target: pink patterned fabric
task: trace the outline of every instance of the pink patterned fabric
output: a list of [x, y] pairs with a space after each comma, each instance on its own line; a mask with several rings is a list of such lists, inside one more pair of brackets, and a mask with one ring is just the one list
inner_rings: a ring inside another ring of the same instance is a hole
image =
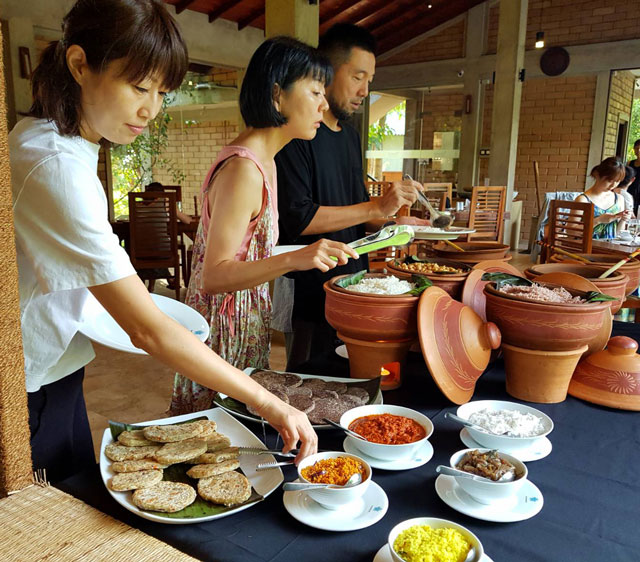
[[[278, 234], [278, 221], [275, 177], [269, 181], [261, 164], [253, 153], [244, 147], [228, 146], [223, 148], [207, 176], [203, 186], [202, 215], [193, 247], [192, 273], [185, 300], [187, 304], [202, 314], [209, 324], [211, 333], [206, 343], [225, 360], [239, 369], [250, 367], [269, 369], [271, 306], [268, 283], [264, 283], [256, 287], [224, 294], [209, 295], [202, 290], [202, 278], [210, 215], [207, 192], [211, 177], [219, 172], [231, 157], [242, 157], [253, 161], [263, 175], [263, 204], [258, 216], [249, 223], [242, 245], [234, 258], [239, 261], [254, 261], [271, 257]], [[170, 411], [172, 416], [210, 408], [215, 392], [194, 382], [176, 372]]]

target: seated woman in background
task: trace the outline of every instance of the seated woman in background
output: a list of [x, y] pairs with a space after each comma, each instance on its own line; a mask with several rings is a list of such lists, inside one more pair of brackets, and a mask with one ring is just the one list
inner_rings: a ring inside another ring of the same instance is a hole
[[[328, 105], [324, 95], [324, 88], [333, 75], [330, 63], [313, 48], [292, 38], [280, 37], [267, 40], [256, 50], [248, 65], [241, 89], [239, 104], [247, 129], [220, 151], [203, 184], [202, 216], [193, 248], [192, 272], [185, 302], [204, 316], [210, 325], [209, 346], [237, 368], [269, 368], [271, 308], [268, 282], [289, 272], [316, 268], [324, 272], [359, 256], [353, 249], [341, 242], [322, 240], [298, 250], [273, 256], [273, 250], [278, 238], [277, 185], [274, 157], [292, 139], [314, 139]], [[170, 411], [175, 415], [210, 408], [215, 392], [177, 373]]]
[[625, 176], [614, 190], [618, 194], [623, 197], [625, 210], [630, 212], [632, 218], [635, 214], [634, 201], [632, 194], [628, 191], [629, 187], [633, 184], [636, 178], [636, 170], [630, 166], [625, 166]]
[[632, 213], [625, 210], [625, 205], [622, 197], [613, 190], [625, 176], [625, 164], [615, 157], [609, 157], [593, 168], [590, 174], [596, 182], [584, 193], [577, 197], [576, 201], [594, 203], [594, 218], [593, 239], [611, 239], [616, 237], [616, 233], [619, 223], [630, 218]]

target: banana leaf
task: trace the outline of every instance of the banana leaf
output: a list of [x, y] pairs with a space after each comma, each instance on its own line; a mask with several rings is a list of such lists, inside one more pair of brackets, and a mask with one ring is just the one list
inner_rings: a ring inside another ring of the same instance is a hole
[[344, 289], [349, 286], [354, 285], [360, 282], [364, 277], [367, 272], [365, 269], [360, 271], [336, 281], [335, 280], [335, 284]]
[[425, 290], [433, 285], [431, 280], [425, 276], [419, 275], [412, 275], [411, 279], [411, 283], [415, 283], [415, 287], [406, 294], [417, 296], [421, 294]]
[[584, 296], [587, 302], [604, 302], [617, 300], [617, 298], [612, 296], [595, 291], [589, 291]]
[[525, 278], [502, 272], [486, 272], [481, 279], [483, 281], [496, 282], [496, 289], [499, 290], [504, 285], [527, 286], [533, 285], [533, 282]]

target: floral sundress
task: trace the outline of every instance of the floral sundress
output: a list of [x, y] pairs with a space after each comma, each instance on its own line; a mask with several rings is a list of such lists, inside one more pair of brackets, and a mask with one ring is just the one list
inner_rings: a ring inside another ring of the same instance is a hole
[[[220, 171], [222, 163], [233, 157], [247, 158], [255, 162], [263, 176], [263, 203], [259, 214], [248, 227], [254, 227], [245, 255], [236, 255], [236, 260], [253, 261], [270, 258], [278, 236], [277, 221], [277, 194], [275, 180], [269, 181], [261, 164], [252, 152], [244, 147], [226, 146], [221, 152], [206, 178], [202, 192], [203, 217], [199, 224], [193, 247], [192, 273], [184, 302], [200, 313], [210, 325], [210, 335], [206, 343], [227, 362], [240, 369], [251, 367], [269, 369], [270, 329], [272, 309], [268, 282], [252, 288], [228, 293], [211, 295], [204, 292], [202, 279], [208, 227], [208, 201], [207, 194], [210, 178]], [[176, 415], [200, 411], [211, 407], [215, 391], [200, 385], [176, 372], [171, 403], [169, 411], [171, 415]]]

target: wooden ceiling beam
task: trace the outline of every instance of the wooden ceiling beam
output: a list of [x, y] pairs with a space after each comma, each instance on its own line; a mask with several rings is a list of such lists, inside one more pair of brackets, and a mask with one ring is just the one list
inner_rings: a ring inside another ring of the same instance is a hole
[[353, 22], [357, 25], [364, 27], [370, 31], [374, 27], [380, 24], [380, 22], [386, 22], [391, 19], [395, 19], [399, 15], [405, 15], [410, 11], [418, 8], [425, 3], [425, 0], [397, 0], [394, 2], [387, 2], [384, 7], [365, 17]]
[[320, 22], [320, 33], [321, 35], [334, 24], [344, 22], [354, 22], [358, 20], [374, 14], [378, 10], [389, 5], [389, 0], [359, 0], [349, 7], [338, 11], [335, 15]]
[[335, 17], [348, 11], [357, 10], [359, 6], [362, 6], [370, 3], [370, 0], [353, 0], [349, 6], [345, 6], [345, 2], [340, 0], [334, 0], [334, 6], [323, 11], [322, 8], [323, 3], [320, 4], [321, 13], [320, 14], [320, 25], [321, 25]]
[[208, 19], [209, 23], [212, 23], [227, 11], [239, 4], [240, 4], [242, 0], [229, 0], [224, 2], [212, 11], [208, 13]]
[[195, 3], [196, 0], [180, 0], [175, 6], [176, 14], [179, 14], [190, 7], [191, 5]]
[[386, 34], [393, 33], [396, 28], [401, 28], [407, 24], [412, 25], [417, 21], [424, 22], [440, 18], [443, 12], [450, 13], [458, 13], [461, 8], [457, 5], [461, 2], [452, 2], [445, 3], [441, 1], [431, 9], [427, 8], [428, 4], [421, 0], [414, 2], [403, 15], [392, 19], [380, 19], [368, 28], [372, 33], [385, 35]]
[[255, 9], [243, 18], [237, 20], [238, 26], [239, 31], [248, 26], [249, 26], [256, 21], [265, 14], [265, 9], [264, 5]]

